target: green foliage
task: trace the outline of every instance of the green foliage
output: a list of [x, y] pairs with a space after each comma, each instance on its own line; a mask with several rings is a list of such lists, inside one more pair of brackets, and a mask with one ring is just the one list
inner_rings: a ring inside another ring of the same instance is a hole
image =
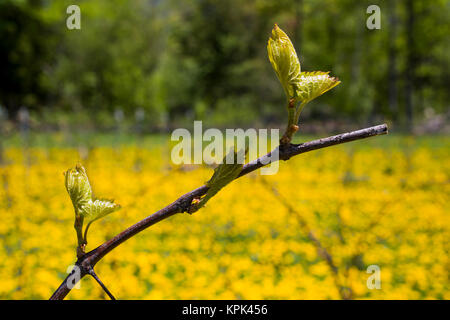
[[288, 100], [295, 98], [298, 90], [298, 85], [300, 81], [301, 68], [300, 63], [295, 50], [288, 36], [275, 24], [268, 42], [267, 50], [269, 59], [285, 91]]
[[267, 48], [269, 59], [285, 91], [288, 101], [294, 100], [294, 102], [302, 102], [303, 105], [307, 103], [338, 85], [341, 82], [332, 77], [328, 76], [328, 72], [314, 71], [316, 72], [301, 72], [301, 66], [294, 48], [288, 36], [276, 25], [272, 31], [272, 35], [269, 39]]
[[[87, 232], [91, 223], [102, 218], [111, 213], [119, 209], [120, 205], [116, 204], [111, 200], [106, 200], [94, 199], [91, 186], [85, 169], [82, 165], [77, 164], [75, 168], [71, 168], [65, 172], [65, 186], [74, 206], [75, 214], [75, 228], [77, 232], [79, 246], [87, 244]], [[83, 223], [86, 222], [86, 227], [83, 235]]]
[[104, 217], [109, 214], [119, 209], [121, 207], [112, 201], [108, 200], [100, 200], [98, 199], [93, 201], [91, 200], [84, 206], [81, 212], [87, 223], [89, 224]]
[[77, 216], [82, 214], [86, 205], [91, 201], [92, 197], [92, 192], [90, 184], [87, 176], [86, 171], [83, 166], [77, 164], [76, 167], [68, 170], [64, 173], [65, 179], [65, 186], [74, 207], [75, 213]]
[[328, 76], [329, 72], [315, 71], [313, 72], [302, 72], [300, 76], [297, 81], [296, 92], [298, 99], [304, 104], [309, 102], [321, 95], [330, 90], [336, 86], [340, 83], [336, 78]]
[[236, 179], [242, 170], [244, 164], [238, 159], [244, 159], [247, 151], [243, 149], [238, 152], [231, 150], [229, 154], [225, 156], [221, 164], [214, 170], [214, 174], [208, 182], [206, 182], [206, 186], [209, 188], [205, 196], [200, 199], [195, 199], [188, 213], [192, 213], [198, 210], [202, 207], [214, 196], [223, 188], [235, 179]]
[[30, 109], [36, 109], [45, 104], [49, 88], [49, 82], [45, 80], [44, 68], [51, 56], [55, 43], [56, 32], [51, 25], [42, 20], [38, 13], [38, 6], [31, 1], [19, 1], [1, 0], [0, 6], [0, 106], [5, 106], [11, 116], [15, 116], [18, 109], [25, 103]]
[[[450, 8], [444, 0], [434, 1], [414, 0], [411, 9], [406, 1], [381, 0], [378, 4], [381, 9], [381, 30], [368, 30], [365, 25], [367, 5], [374, 4], [367, 0], [356, 2], [350, 0], [298, 1], [241, 0], [133, 1], [114, 0], [78, 1], [81, 11], [81, 30], [67, 30], [65, 26], [66, 9], [73, 1], [4, 0], [0, 4], [1, 67], [0, 104], [14, 114], [21, 105], [33, 108], [44, 115], [62, 111], [70, 114], [69, 120], [74, 119], [74, 113], [87, 113], [92, 126], [102, 125], [104, 116], [119, 108], [123, 110], [126, 118], [133, 119], [136, 109], [146, 110], [146, 124], [148, 128], [166, 129], [170, 125], [183, 126], [201, 117], [210, 125], [226, 125], [229, 120], [239, 118], [241, 126], [265, 123], [280, 123], [284, 116], [277, 111], [284, 100], [266, 58], [264, 44], [274, 23], [282, 24], [298, 51], [290, 51], [292, 59], [298, 58], [299, 66], [291, 70], [291, 80], [299, 79], [300, 65], [302, 70], [323, 70], [338, 75], [344, 85], [324, 96], [302, 115], [306, 118], [335, 119], [342, 118], [365, 121], [381, 116], [400, 121], [405, 119], [410, 93], [414, 116], [421, 116], [426, 108], [444, 113], [448, 108], [449, 92], [447, 88], [450, 57], [447, 38]], [[292, 96], [292, 86], [284, 86], [288, 96]], [[243, 109], [249, 116], [242, 118]]]
[[[293, 135], [298, 129], [297, 125], [300, 113], [306, 103], [307, 103], [338, 85], [340, 81], [328, 75], [328, 72], [314, 71], [316, 72], [301, 72], [300, 63], [292, 43], [287, 35], [275, 24], [272, 31], [272, 35], [269, 39], [267, 47], [269, 59], [283, 87], [287, 97], [288, 103], [288, 121], [286, 131], [281, 141], [282, 144], [290, 143]], [[300, 102], [300, 106], [296, 106]]]

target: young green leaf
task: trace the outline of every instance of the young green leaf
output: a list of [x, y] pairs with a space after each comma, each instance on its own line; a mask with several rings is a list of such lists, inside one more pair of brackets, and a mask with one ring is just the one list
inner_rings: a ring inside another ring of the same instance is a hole
[[75, 210], [75, 214], [78, 215], [81, 208], [87, 204], [92, 198], [92, 191], [86, 172], [85, 168], [78, 163], [75, 168], [71, 168], [64, 173], [65, 179], [65, 186], [68, 193], [72, 201]]
[[[65, 186], [72, 201], [75, 212], [75, 222], [74, 226], [77, 233], [78, 242], [77, 255], [79, 257], [84, 254], [84, 248], [87, 243], [87, 234], [90, 224], [95, 221], [119, 209], [121, 207], [112, 201], [106, 200], [93, 199], [92, 190], [85, 168], [78, 163], [76, 167], [68, 170], [64, 173], [65, 177]], [[83, 225], [85, 221], [87, 224], [83, 234]]]
[[270, 38], [269, 38], [267, 47], [269, 59], [285, 91], [288, 100], [295, 97], [296, 91], [296, 84], [299, 79], [301, 71], [301, 66], [294, 47], [291, 42], [288, 36], [275, 24]]
[[112, 201], [106, 200], [100, 200], [98, 199], [94, 201], [90, 200], [82, 209], [80, 213], [83, 215], [87, 223], [91, 223], [119, 209], [120, 205], [116, 204]]
[[328, 72], [314, 71], [316, 72], [302, 72], [296, 87], [296, 94], [303, 105], [307, 103], [333, 88], [341, 82], [336, 78], [330, 77]]
[[214, 173], [210, 180], [205, 183], [209, 188], [207, 192], [204, 197], [197, 201], [194, 201], [188, 213], [192, 213], [198, 210], [202, 207], [225, 186], [238, 177], [239, 174], [242, 170], [243, 164], [238, 163], [237, 159], [241, 159], [246, 154], [246, 150], [243, 149], [236, 153], [233, 149], [230, 153], [233, 153], [234, 161], [230, 164], [226, 163], [226, 159], [230, 156], [226, 156], [223, 161], [214, 171]]
[[288, 121], [285, 133], [280, 140], [280, 144], [287, 144], [291, 142], [293, 136], [298, 129], [298, 121], [300, 113], [306, 103], [307, 103], [338, 85], [341, 82], [336, 78], [330, 77], [327, 72], [315, 71], [317, 72], [301, 72], [301, 67], [295, 50], [288, 36], [275, 24], [268, 42], [267, 50], [269, 59], [282, 85], [288, 99]]
[[98, 199], [94, 201], [90, 200], [86, 206], [84, 206], [81, 212], [82, 216], [86, 219], [87, 223], [84, 233], [83, 239], [86, 244], [87, 242], [87, 235], [90, 225], [95, 221], [102, 218], [107, 215], [119, 209], [120, 205], [116, 204], [112, 201], [108, 200], [100, 200]]

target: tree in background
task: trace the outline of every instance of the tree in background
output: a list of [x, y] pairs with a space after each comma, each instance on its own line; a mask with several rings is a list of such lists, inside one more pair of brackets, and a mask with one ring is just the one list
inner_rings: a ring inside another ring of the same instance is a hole
[[54, 44], [54, 33], [50, 26], [38, 15], [39, 9], [42, 5], [40, 1], [0, 1], [0, 104], [5, 106], [10, 116], [14, 118], [20, 107], [24, 105], [30, 108], [44, 107], [48, 93], [48, 84], [44, 78], [44, 70], [50, 59], [50, 53]]
[[394, 120], [394, 128], [411, 128], [414, 123], [422, 119], [426, 110], [444, 114], [448, 109], [449, 54], [448, 27], [450, 8], [445, 0], [430, 1], [420, 0], [381, 0], [376, 3], [381, 8], [381, 30], [366, 29], [367, 9], [374, 1], [332, 0], [317, 1], [309, 0], [245, 0], [132, 1], [114, 0], [78, 1], [82, 17], [81, 30], [69, 30], [65, 27], [66, 9], [71, 1], [42, 2], [9, 0], [2, 3], [1, 24], [3, 65], [0, 103], [15, 111], [23, 102], [44, 114], [66, 114], [70, 121], [85, 114], [82, 124], [94, 121], [96, 129], [106, 124], [116, 108], [122, 110], [126, 118], [131, 118], [137, 110], [144, 110], [149, 129], [167, 130], [169, 126], [189, 125], [196, 118], [207, 118], [207, 125], [226, 126], [231, 120], [240, 119], [239, 126], [279, 123], [281, 119], [275, 108], [283, 101], [277, 82], [273, 80], [271, 68], [263, 55], [262, 45], [274, 23], [278, 23], [295, 42], [304, 71], [322, 68], [339, 76], [343, 85], [307, 109], [303, 117], [332, 122], [372, 123], [381, 119]]

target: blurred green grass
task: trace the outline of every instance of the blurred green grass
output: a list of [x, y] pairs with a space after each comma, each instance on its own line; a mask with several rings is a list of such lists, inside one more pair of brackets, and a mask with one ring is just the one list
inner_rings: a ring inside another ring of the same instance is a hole
[[[30, 147], [53, 148], [85, 146], [88, 147], [112, 147], [116, 146], [137, 145], [145, 148], [167, 146], [171, 144], [170, 138], [170, 134], [156, 133], [149, 134], [98, 132], [81, 132], [74, 134], [59, 132], [54, 133], [38, 132], [31, 133], [26, 136], [17, 132], [2, 137], [1, 141], [3, 148], [26, 146]], [[432, 148], [450, 147], [450, 137], [444, 134], [434, 135], [424, 135], [418, 136], [394, 133], [389, 133], [388, 135], [384, 135], [351, 142], [344, 145], [350, 148], [384, 148], [389, 149], [400, 148], [404, 149], [421, 147]], [[294, 138], [293, 143], [301, 143], [337, 134], [332, 132], [328, 135], [320, 135], [304, 134], [298, 133]]]

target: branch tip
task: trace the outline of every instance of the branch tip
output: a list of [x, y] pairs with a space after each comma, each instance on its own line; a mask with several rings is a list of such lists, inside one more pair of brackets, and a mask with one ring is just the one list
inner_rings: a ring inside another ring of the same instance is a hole
[[112, 294], [106, 287], [98, 277], [94, 271], [93, 268], [90, 268], [88, 271], [89, 274], [95, 279], [105, 292], [110, 298], [112, 300], [116, 300], [114, 296]]
[[[96, 280], [111, 299], [115, 300], [114, 297], [96, 275], [92, 267], [106, 255], [123, 242], [149, 227], [177, 213], [186, 212], [190, 209], [193, 199], [199, 199], [206, 194], [209, 188], [206, 184], [183, 195], [174, 202], [170, 204], [131, 226], [103, 244], [89, 252], [79, 257], [77, 264], [89, 266], [83, 269], [82, 276], [89, 274]], [[343, 133], [338, 135], [311, 141], [299, 144], [282, 144], [268, 154], [244, 165], [236, 179], [269, 164], [273, 161], [263, 163], [261, 159], [268, 156], [275, 151], [279, 152], [279, 160], [287, 160], [300, 154], [336, 145], [379, 135], [383, 135], [388, 133], [388, 129], [386, 124], [379, 125], [355, 131]], [[50, 299], [63, 299], [71, 290], [66, 285], [67, 277], [54, 293]]]

